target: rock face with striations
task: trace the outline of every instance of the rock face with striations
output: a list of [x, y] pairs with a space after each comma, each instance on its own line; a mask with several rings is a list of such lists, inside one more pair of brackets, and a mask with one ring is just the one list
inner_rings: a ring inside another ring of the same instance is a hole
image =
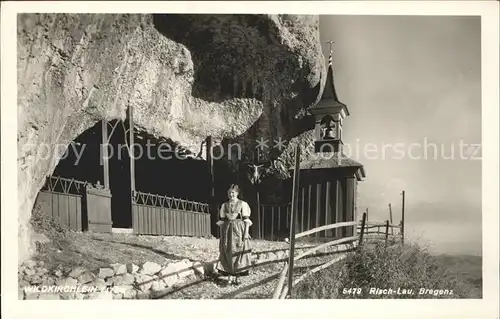
[[76, 137], [102, 119], [125, 119], [127, 106], [133, 106], [136, 125], [152, 134], [165, 137], [193, 152], [197, 152], [206, 136], [211, 134], [216, 141], [237, 140], [247, 145], [258, 137], [291, 139], [308, 130], [296, 116], [319, 100], [325, 66], [319, 41], [318, 20], [317, 16], [223, 15], [138, 15], [84, 14], [19, 14], [18, 19], [18, 141], [19, 261], [25, 260], [32, 252], [31, 233], [29, 219], [36, 196], [43, 184], [46, 176], [52, 173], [67, 145]]

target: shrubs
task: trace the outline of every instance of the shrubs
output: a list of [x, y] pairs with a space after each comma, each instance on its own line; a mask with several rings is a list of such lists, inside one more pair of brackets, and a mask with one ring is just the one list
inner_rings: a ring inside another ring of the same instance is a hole
[[[61, 225], [57, 218], [56, 218], [44, 213], [40, 206], [36, 205], [33, 209], [30, 221], [31, 224], [35, 233], [45, 234], [59, 249], [63, 249], [63, 245], [67, 244], [67, 239], [68, 229]], [[37, 247], [37, 250], [41, 249], [43, 247]]]
[[353, 254], [336, 265], [312, 275], [299, 284], [295, 289], [294, 298], [312, 298], [316, 299], [337, 298], [341, 299], [348, 298], [394, 298], [398, 299], [407, 298], [480, 298], [480, 290], [467, 283], [461, 281], [452, 275], [431, 255], [425, 250], [414, 244], [400, 245], [386, 247], [384, 243], [377, 243], [373, 245], [365, 245], [361, 247]]

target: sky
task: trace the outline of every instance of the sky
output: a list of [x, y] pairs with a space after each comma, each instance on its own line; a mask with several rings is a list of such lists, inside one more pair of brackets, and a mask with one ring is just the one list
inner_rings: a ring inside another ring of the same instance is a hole
[[[350, 114], [344, 122], [343, 136], [347, 154], [364, 164], [368, 178], [360, 184], [359, 210], [369, 209], [369, 221], [383, 221], [389, 218], [388, 203], [392, 205], [395, 225], [401, 218], [401, 191], [405, 189], [405, 232], [409, 237], [437, 253], [481, 255], [481, 144], [481, 26], [479, 17], [423, 16], [320, 16], [320, 35], [322, 43], [333, 39], [333, 63], [336, 89], [340, 100], [348, 106]], [[325, 58], [329, 51], [328, 44], [323, 44]]]

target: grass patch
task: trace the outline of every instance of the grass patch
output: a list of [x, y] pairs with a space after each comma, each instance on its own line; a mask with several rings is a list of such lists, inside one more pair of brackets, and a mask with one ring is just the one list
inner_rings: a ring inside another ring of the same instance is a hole
[[62, 225], [57, 218], [51, 216], [43, 212], [39, 206], [35, 206], [32, 213], [30, 222], [35, 233], [44, 235], [51, 241], [42, 243], [36, 242], [36, 254], [33, 259], [39, 261], [43, 261], [47, 269], [64, 269], [69, 270], [77, 266], [81, 266], [91, 269], [97, 269], [101, 267], [106, 267], [113, 263], [125, 263], [129, 262], [140, 263], [146, 260], [160, 262], [164, 261], [164, 257], [153, 251], [121, 243], [110, 242], [113, 238], [112, 234], [106, 234], [108, 240], [101, 240], [98, 235], [88, 232], [76, 232]]
[[[414, 243], [387, 247], [384, 243], [376, 243], [372, 245], [364, 245], [346, 259], [327, 269], [311, 275], [294, 288], [294, 298], [311, 299], [350, 299], [354, 298], [367, 299], [387, 299], [392, 298], [399, 299], [408, 298], [412, 299], [429, 298], [481, 298], [481, 288], [449, 271], [439, 259]], [[370, 294], [370, 288], [391, 289], [412, 289], [414, 293], [410, 295], [386, 294]], [[421, 288], [448, 291], [453, 290], [453, 295], [418, 294]], [[352, 290], [345, 294], [343, 292], [344, 288], [362, 288], [356, 292]]]

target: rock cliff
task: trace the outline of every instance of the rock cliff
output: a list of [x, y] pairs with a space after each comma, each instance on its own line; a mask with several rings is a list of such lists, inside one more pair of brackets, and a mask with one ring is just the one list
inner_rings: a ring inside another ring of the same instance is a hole
[[193, 152], [197, 152], [206, 136], [211, 134], [217, 141], [238, 140], [248, 147], [257, 137], [291, 139], [310, 129], [308, 122], [300, 119], [301, 112], [319, 99], [325, 71], [324, 61], [319, 41], [318, 20], [317, 16], [223, 15], [21, 14], [18, 18], [18, 80], [18, 143], [19, 261], [23, 261], [33, 253], [29, 220], [34, 201], [47, 175], [52, 173], [67, 145], [76, 137], [102, 119], [125, 119], [127, 106], [133, 106], [136, 125], [149, 133], [167, 138]]

